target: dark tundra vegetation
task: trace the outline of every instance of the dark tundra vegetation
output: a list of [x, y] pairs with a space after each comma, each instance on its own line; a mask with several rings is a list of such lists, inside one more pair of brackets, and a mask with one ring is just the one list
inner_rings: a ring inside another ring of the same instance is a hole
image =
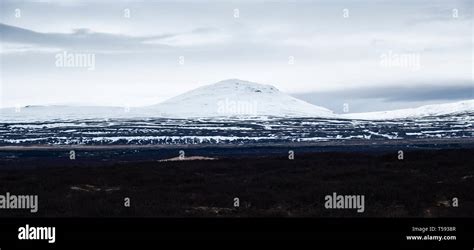
[[[364, 152], [338, 151], [295, 153], [295, 160], [289, 160], [287, 155], [248, 156], [244, 158], [230, 157], [211, 159], [190, 158], [191, 154], [187, 155], [184, 161], [177, 159], [165, 161], [148, 158], [136, 159], [114, 156], [114, 151], [96, 151], [108, 155], [81, 161], [81, 152], [75, 161], [44, 156], [45, 152], [27, 151], [20, 157], [11, 156], [5, 151], [0, 161], [0, 191], [15, 194], [39, 194], [39, 210], [35, 214], [22, 210], [0, 210], [0, 216], [102, 216], [106, 217], [127, 216], [184, 216], [261, 217], [265, 216], [292, 217], [426, 217], [474, 217], [474, 149], [469, 147], [453, 149], [419, 149], [404, 151], [404, 160], [399, 160], [396, 149], [377, 150]], [[324, 197], [334, 193], [346, 195], [365, 195], [365, 211], [359, 214], [354, 210], [324, 208]], [[235, 197], [239, 197], [239, 208], [234, 207]], [[130, 207], [125, 207], [126, 197], [130, 198]], [[458, 198], [458, 206], [453, 206], [453, 198]]]

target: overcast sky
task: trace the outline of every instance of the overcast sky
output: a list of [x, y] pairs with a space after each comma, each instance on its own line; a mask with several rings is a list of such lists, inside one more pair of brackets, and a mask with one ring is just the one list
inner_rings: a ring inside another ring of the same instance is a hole
[[[1, 106], [10, 106], [38, 104], [86, 104], [132, 106], [154, 104], [194, 88], [226, 79], [235, 78], [274, 85], [282, 91], [340, 112], [344, 104], [348, 102], [351, 112], [389, 109], [460, 100], [473, 98], [473, 4], [471, 0], [433, 1], [206, 1], [2, 1], [0, 6], [2, 46], [1, 57]], [[94, 55], [94, 66], [60, 67], [57, 61], [63, 54], [74, 55]]]

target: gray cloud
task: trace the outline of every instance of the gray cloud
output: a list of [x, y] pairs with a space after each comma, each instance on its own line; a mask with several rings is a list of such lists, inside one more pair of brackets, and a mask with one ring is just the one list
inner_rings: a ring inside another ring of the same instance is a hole
[[169, 48], [170, 45], [160, 44], [159, 40], [167, 39], [187, 34], [207, 34], [216, 30], [212, 28], [197, 28], [189, 32], [181, 33], [170, 33], [148, 36], [131, 36], [127, 35], [96, 32], [86, 28], [81, 28], [75, 29], [70, 33], [43, 33], [0, 23], [0, 32], [2, 35], [2, 42], [9, 43], [34, 45], [43, 48], [51, 48], [72, 49], [94, 51], [112, 51], [117, 50], [122, 51], [145, 50], [149, 51], [154, 49], [165, 48]]
[[453, 20], [454, 9], [457, 15], [456, 19], [461, 20], [469, 21], [472, 17], [472, 12], [467, 10], [472, 9], [472, 2], [468, 1], [458, 0], [453, 0], [447, 6], [445, 2], [441, 4], [434, 2], [432, 6], [422, 8], [424, 14], [420, 14], [420, 15], [405, 22], [409, 25], [413, 25], [427, 23], [442, 21], [448, 21]]
[[412, 107], [429, 103], [448, 102], [462, 100], [474, 99], [474, 86], [472, 81], [466, 81], [462, 82], [452, 82], [443, 85], [432, 83], [417, 83], [410, 86], [399, 86], [395, 85], [376, 87], [364, 87], [344, 90], [306, 93], [296, 93], [292, 95], [314, 104], [326, 107], [333, 110], [338, 113], [342, 112], [343, 103], [348, 103], [350, 106], [350, 112], [359, 112], [394, 109]]

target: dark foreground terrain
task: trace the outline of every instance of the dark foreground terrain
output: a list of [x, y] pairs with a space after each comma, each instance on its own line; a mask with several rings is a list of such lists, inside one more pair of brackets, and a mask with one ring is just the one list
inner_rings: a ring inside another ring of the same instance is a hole
[[[25, 210], [10, 210], [0, 209], [0, 216], [112, 216], [227, 216], [234, 217], [257, 216], [307, 216], [316, 217], [339, 216], [396, 217], [474, 217], [474, 149], [470, 148], [436, 150], [430, 149], [414, 149], [405, 152], [403, 161], [397, 158], [398, 149], [366, 152], [320, 152], [296, 154], [294, 160], [289, 160], [286, 154], [263, 157], [256, 155], [245, 158], [230, 157], [212, 160], [160, 161], [151, 159], [139, 160], [116, 159], [109, 153], [110, 158], [102, 161], [93, 159], [81, 162], [80, 155], [74, 161], [52, 157], [40, 157], [33, 151], [19, 158], [5, 156], [0, 161], [0, 195], [10, 194], [39, 194], [39, 211], [33, 214]], [[358, 213], [354, 210], [332, 210], [324, 208], [324, 197], [333, 193], [365, 195], [365, 213]], [[240, 208], [234, 208], [234, 197], [240, 198]], [[456, 197], [459, 201], [459, 206], [454, 208], [451, 200]], [[130, 199], [130, 207], [124, 206], [126, 196]]]

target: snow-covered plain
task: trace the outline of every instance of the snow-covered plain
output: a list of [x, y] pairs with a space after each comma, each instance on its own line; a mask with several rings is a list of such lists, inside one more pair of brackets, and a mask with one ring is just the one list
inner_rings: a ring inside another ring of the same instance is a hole
[[184, 119], [157, 118], [137, 119], [103, 119], [33, 122], [0, 123], [0, 146], [11, 145], [138, 145], [195, 144], [225, 144], [284, 143], [359, 140], [379, 140], [429, 139], [436, 138], [465, 139], [473, 139], [474, 130], [472, 126], [473, 116], [465, 115], [454, 115], [442, 117], [429, 117], [421, 119], [407, 119], [384, 121], [375, 121], [340, 119], [314, 118], [282, 118], [274, 117], [266, 119], [253, 119], [231, 118], [223, 120], [214, 118]]

